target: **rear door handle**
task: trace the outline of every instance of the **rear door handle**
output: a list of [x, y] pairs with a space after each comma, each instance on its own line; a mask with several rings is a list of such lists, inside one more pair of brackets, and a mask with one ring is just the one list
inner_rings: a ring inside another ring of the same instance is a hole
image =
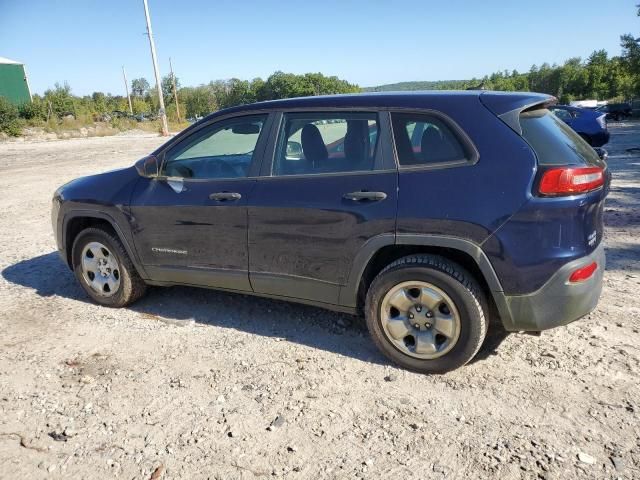
[[387, 198], [387, 194], [384, 192], [357, 191], [356, 191], [343, 195], [344, 199], [355, 201], [366, 201], [364, 200], [373, 201], [379, 201], [383, 200]]
[[233, 192], [217, 192], [209, 195], [209, 199], [219, 201], [236, 201], [242, 198], [241, 193]]

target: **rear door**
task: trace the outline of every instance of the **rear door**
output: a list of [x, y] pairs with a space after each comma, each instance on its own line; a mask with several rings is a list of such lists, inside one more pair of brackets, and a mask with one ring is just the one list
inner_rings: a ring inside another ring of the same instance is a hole
[[274, 160], [267, 163], [251, 194], [249, 202], [249, 266], [251, 283], [255, 292], [286, 297], [291, 297], [337, 305], [340, 287], [346, 284], [354, 257], [367, 241], [378, 235], [394, 236], [397, 201], [397, 172], [388, 148], [388, 121], [385, 113], [370, 111], [306, 111], [282, 113], [278, 131], [269, 150]]
[[159, 178], [144, 178], [136, 185], [131, 201], [132, 227], [136, 249], [152, 281], [191, 284], [250, 291], [248, 274], [247, 223], [247, 201], [255, 183], [255, 178], [266, 142], [267, 114], [239, 116], [223, 119], [202, 127], [186, 137], [163, 153], [162, 171]]

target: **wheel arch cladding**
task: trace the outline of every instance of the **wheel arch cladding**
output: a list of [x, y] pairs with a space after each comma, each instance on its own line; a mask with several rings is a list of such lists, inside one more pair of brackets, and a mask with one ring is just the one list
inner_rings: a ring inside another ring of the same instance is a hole
[[67, 266], [73, 270], [72, 253], [73, 244], [79, 233], [88, 228], [100, 228], [109, 232], [120, 240], [134, 267], [141, 275], [143, 272], [140, 268], [135, 255], [122, 231], [115, 221], [107, 215], [96, 212], [68, 212], [64, 219], [63, 224], [64, 244]]
[[479, 246], [472, 242], [463, 239], [443, 236], [409, 235], [400, 234], [394, 244], [393, 237], [369, 244], [365, 247], [366, 255], [362, 253], [355, 259], [347, 285], [341, 290], [341, 304], [355, 307], [358, 311], [362, 313], [367, 290], [374, 278], [387, 266], [398, 259], [409, 255], [420, 254], [430, 254], [439, 255], [458, 264], [465, 269], [476, 279], [489, 301], [489, 308], [504, 320], [503, 316], [508, 314], [508, 310], [504, 308], [505, 302], [501, 284], [492, 266], [484, 253]]

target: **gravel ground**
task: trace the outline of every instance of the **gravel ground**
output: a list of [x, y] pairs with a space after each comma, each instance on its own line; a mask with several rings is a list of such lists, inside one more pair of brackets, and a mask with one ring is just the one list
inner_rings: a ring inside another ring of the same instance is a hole
[[423, 376], [394, 368], [374, 349], [361, 320], [305, 306], [192, 288], [152, 289], [149, 295], [129, 309], [113, 310], [91, 304], [57, 255], [50, 225], [50, 199], [55, 188], [74, 177], [129, 165], [161, 143], [160, 137], [111, 137], [36, 143], [0, 143], [0, 189], [3, 193], [0, 214], [0, 478], [248, 479], [261, 477], [306, 478], [400, 478], [410, 479], [471, 478], [640, 478], [640, 169], [640, 152], [626, 149], [640, 146], [640, 123], [613, 124], [610, 165], [615, 177], [606, 212], [608, 263], [603, 294], [598, 308], [585, 319], [536, 337], [492, 332], [477, 358], [470, 365], [444, 376]]

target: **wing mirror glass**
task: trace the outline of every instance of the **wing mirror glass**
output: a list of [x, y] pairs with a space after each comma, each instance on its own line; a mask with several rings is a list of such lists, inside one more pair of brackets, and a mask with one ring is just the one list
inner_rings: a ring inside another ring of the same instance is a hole
[[150, 178], [159, 176], [159, 168], [160, 166], [157, 157], [150, 155], [139, 160], [135, 163], [135, 167], [140, 176]]
[[286, 158], [292, 160], [298, 160], [302, 159], [303, 155], [303, 151], [301, 143], [293, 141], [288, 141], [286, 149]]

